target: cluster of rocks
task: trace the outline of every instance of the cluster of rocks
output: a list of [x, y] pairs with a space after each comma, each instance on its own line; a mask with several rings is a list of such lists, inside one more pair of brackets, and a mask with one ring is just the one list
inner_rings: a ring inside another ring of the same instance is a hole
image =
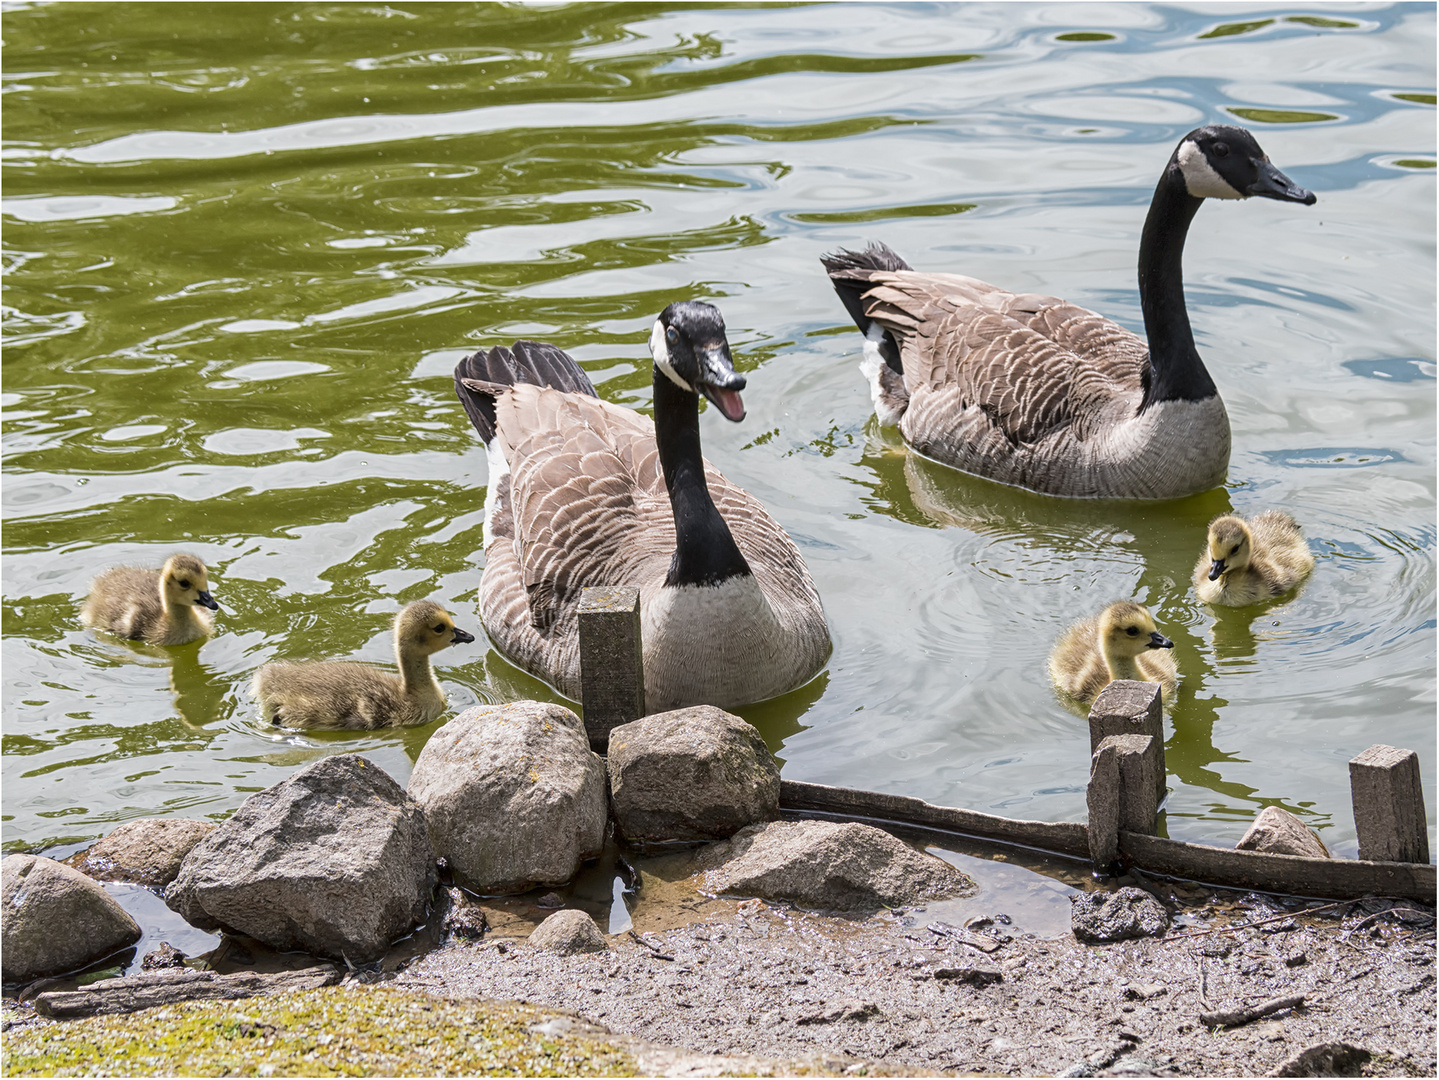
[[[782, 900], [817, 909], [862, 910], [957, 894], [974, 888], [964, 875], [936, 857], [915, 850], [882, 830], [859, 824], [778, 821], [779, 770], [758, 732], [739, 718], [705, 705], [652, 716], [612, 730], [607, 761], [591, 751], [584, 724], [573, 712], [553, 703], [521, 702], [468, 709], [438, 730], [420, 752], [407, 789], [357, 754], [326, 757], [250, 798], [223, 824], [166, 820], [122, 826], [76, 860], [81, 871], [34, 855], [4, 859], [4, 981], [21, 982], [77, 969], [131, 945], [141, 936], [138, 926], [89, 874], [162, 888], [166, 903], [197, 928], [245, 934], [278, 951], [302, 951], [355, 966], [379, 960], [393, 943], [427, 919], [442, 859], [458, 885], [481, 896], [514, 893], [570, 882], [583, 862], [600, 854], [610, 819], [621, 841], [642, 853], [704, 844], [701, 887], [710, 892]], [[606, 940], [587, 914], [559, 911], [536, 930], [535, 944], [566, 952], [605, 948]]]

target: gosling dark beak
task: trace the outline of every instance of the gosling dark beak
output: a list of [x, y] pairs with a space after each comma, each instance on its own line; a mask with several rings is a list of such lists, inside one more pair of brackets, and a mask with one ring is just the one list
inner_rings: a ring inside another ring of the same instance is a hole
[[1151, 633], [1148, 644], [1148, 648], [1174, 648], [1174, 642], [1156, 631]]
[[195, 604], [201, 606], [217, 611], [219, 606], [208, 591], [202, 590], [197, 593]]
[[1258, 177], [1248, 190], [1247, 195], [1301, 203], [1305, 205], [1314, 205], [1317, 201], [1317, 195], [1300, 187], [1287, 177], [1270, 162], [1266, 160], [1258, 165]]
[[455, 626], [453, 630], [452, 644], [457, 643], [469, 643], [475, 640], [474, 636], [467, 632]]
[[1227, 570], [1227, 566], [1224, 560], [1213, 560], [1208, 575], [1208, 579], [1212, 581], [1217, 579]]

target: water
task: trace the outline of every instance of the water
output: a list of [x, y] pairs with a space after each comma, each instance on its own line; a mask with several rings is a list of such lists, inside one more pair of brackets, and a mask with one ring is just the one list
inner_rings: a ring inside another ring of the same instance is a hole
[[[751, 413], [741, 426], [702, 417], [707, 456], [761, 498], [801, 546], [826, 604], [836, 650], [814, 684], [742, 713], [762, 730], [790, 778], [888, 791], [1020, 818], [1083, 819], [1088, 734], [1047, 687], [1045, 656], [1064, 625], [1119, 597], [1148, 603], [1175, 648], [1184, 682], [1167, 725], [1170, 836], [1231, 845], [1264, 804], [1299, 812], [1341, 856], [1356, 854], [1345, 762], [1376, 741], [1418, 750], [1431, 814], [1435, 806], [1435, 15], [1432, 6], [845, 5], [830, 7], [175, 5], [15, 5], [4, 11], [4, 848], [64, 852], [139, 816], [225, 817], [244, 799], [325, 753], [364, 752], [403, 783], [433, 725], [405, 732], [280, 735], [260, 724], [243, 688], [270, 658], [389, 657], [388, 621], [403, 602], [434, 597], [476, 632], [485, 457], [453, 395], [449, 371], [464, 352], [523, 336], [553, 341], [578, 356], [606, 399], [643, 410], [650, 399], [647, 330], [669, 300], [708, 297], [723, 308]], [[1163, 161], [1190, 127], [1242, 117], [1281, 169], [1320, 196], [1315, 208], [1259, 200], [1203, 208], [1186, 253], [1191, 320], [1234, 426], [1227, 488], [1157, 505], [1057, 501], [973, 479], [919, 459], [873, 421], [855, 333], [818, 265], [821, 252], [881, 237], [916, 265], [1063, 296], [1142, 330], [1134, 278], [1139, 226]], [[78, 626], [75, 611], [97, 569], [128, 561], [156, 566], [179, 547], [210, 562], [220, 631], [209, 644], [160, 650], [100, 639]], [[1319, 563], [1303, 593], [1279, 607], [1216, 614], [1194, 600], [1187, 582], [1212, 515], [1284, 507], [1302, 521]], [[454, 707], [553, 693], [500, 659], [483, 640], [440, 654], [439, 672]]]

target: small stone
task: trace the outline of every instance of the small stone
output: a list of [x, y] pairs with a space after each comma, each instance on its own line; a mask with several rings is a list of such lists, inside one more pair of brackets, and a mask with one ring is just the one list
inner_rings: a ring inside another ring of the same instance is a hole
[[535, 947], [565, 955], [606, 951], [609, 947], [604, 935], [590, 915], [575, 908], [556, 912], [541, 922], [531, 934], [528, 940]]
[[143, 970], [153, 970], [182, 967], [185, 959], [184, 954], [167, 942], [162, 942], [159, 948], [146, 954], [142, 959], [141, 966]]
[[1165, 983], [1131, 983], [1126, 989], [1125, 993], [1127, 997], [1133, 1000], [1146, 1000], [1167, 993], [1169, 988]]
[[1331, 858], [1330, 852], [1314, 832], [1293, 814], [1278, 807], [1270, 806], [1262, 810], [1237, 845], [1236, 849], [1317, 858]]
[[951, 980], [977, 986], [987, 985], [1002, 981], [1003, 976], [1000, 970], [984, 965], [972, 965], [958, 967], [937, 969], [934, 973], [934, 978], [938, 980]]
[[873, 1003], [846, 998], [825, 1004], [818, 1009], [801, 1015], [794, 1021], [798, 1025], [826, 1024], [841, 1021], [850, 1021], [863, 1022], [880, 1016], [880, 1008]]
[[565, 907], [565, 899], [558, 893], [551, 891], [540, 896], [536, 902], [536, 906], [543, 909], [559, 909]]
[[1294, 951], [1284, 956], [1284, 962], [1286, 966], [1292, 968], [1302, 966], [1308, 962], [1308, 958], [1306, 953], [1302, 951]]
[[1372, 1056], [1367, 1049], [1336, 1041], [1312, 1045], [1298, 1052], [1282, 1062], [1272, 1075], [1276, 1077], [1323, 1077], [1362, 1076], [1362, 1066], [1369, 1062]]
[[1116, 941], [1162, 934], [1169, 928], [1169, 914], [1150, 893], [1134, 887], [1124, 887], [1111, 894], [1100, 892], [1071, 895], [1071, 926], [1076, 938], [1089, 943]]

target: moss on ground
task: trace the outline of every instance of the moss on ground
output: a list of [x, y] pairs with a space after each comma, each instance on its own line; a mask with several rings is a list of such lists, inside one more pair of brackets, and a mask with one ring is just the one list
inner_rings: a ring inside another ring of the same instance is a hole
[[14, 1027], [7, 1031], [0, 1061], [5, 1076], [158, 1076], [370, 1076], [522, 1075], [527, 1076], [634, 1076], [638, 1068], [633, 1056], [600, 1039], [538, 1032], [532, 1028], [554, 1013], [515, 1003], [440, 999], [409, 992], [377, 988], [330, 988], [226, 1002], [191, 1002], [129, 1014]]

